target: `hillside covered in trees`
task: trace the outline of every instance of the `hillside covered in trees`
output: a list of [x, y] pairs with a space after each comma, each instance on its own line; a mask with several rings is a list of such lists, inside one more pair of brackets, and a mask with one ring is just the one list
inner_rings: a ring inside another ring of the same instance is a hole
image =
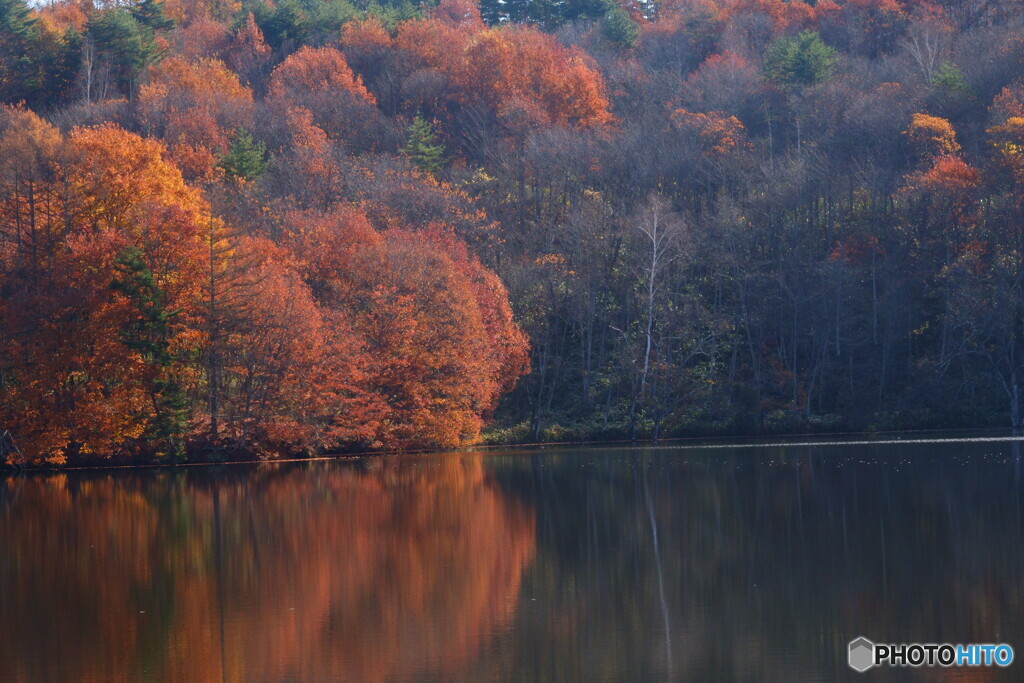
[[124, 2], [0, 0], [0, 453], [12, 463], [297, 453], [364, 448], [454, 447], [487, 439], [516, 441], [953, 426], [1022, 426], [1024, 381], [1024, 6], [1011, 0], [480, 0], [163, 0]]

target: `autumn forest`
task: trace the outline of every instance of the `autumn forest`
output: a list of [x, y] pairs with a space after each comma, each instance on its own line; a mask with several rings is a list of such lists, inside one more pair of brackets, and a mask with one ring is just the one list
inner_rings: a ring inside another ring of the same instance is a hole
[[1008, 0], [426, 0], [0, 0], [0, 460], [13, 465], [258, 458], [376, 449], [451, 448], [478, 443], [669, 438], [673, 436], [1024, 425], [1024, 6]]

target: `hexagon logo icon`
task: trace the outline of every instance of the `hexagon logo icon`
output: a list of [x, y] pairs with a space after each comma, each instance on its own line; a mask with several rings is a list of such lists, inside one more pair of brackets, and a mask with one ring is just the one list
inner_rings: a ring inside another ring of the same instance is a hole
[[849, 643], [848, 648], [848, 663], [851, 668], [858, 672], [863, 672], [874, 666], [874, 643], [864, 637], [858, 637]]

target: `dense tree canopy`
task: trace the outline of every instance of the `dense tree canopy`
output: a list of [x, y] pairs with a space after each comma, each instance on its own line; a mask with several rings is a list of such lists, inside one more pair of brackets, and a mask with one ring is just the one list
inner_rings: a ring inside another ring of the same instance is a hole
[[486, 420], [493, 439], [553, 439], [920, 426], [1024, 425], [1024, 80], [1024, 13], [1019, 2], [924, 0], [665, 0], [661, 3], [302, 0], [108, 3], [56, 0], [37, 10], [21, 0], [0, 0], [0, 410], [0, 427], [16, 447], [9, 460], [62, 462], [104, 457], [263, 454], [371, 447], [453, 446], [478, 440]]

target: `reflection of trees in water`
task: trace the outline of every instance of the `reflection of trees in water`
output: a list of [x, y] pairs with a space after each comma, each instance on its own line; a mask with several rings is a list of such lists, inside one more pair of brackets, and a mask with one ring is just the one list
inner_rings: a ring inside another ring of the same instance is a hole
[[537, 456], [456, 457], [369, 461], [364, 468], [334, 464], [122, 476], [100, 474], [15, 478], [0, 482], [0, 674], [15, 678], [192, 680], [500, 678], [517, 680], [832, 679], [848, 670], [842, 657], [847, 640], [861, 634], [880, 639], [1024, 642], [1024, 565], [1019, 548], [1022, 520], [1019, 462], [960, 445], [942, 452], [920, 447], [828, 451], [586, 452]]
[[531, 503], [537, 512], [538, 560], [523, 586], [524, 603], [514, 637], [502, 642], [501, 662], [519, 667], [507, 677], [540, 680], [752, 679], [771, 680], [833, 679], [846, 674], [845, 645], [856, 634], [885, 639], [1024, 642], [1024, 562], [1018, 545], [1022, 530], [1019, 468], [1013, 458], [985, 457], [985, 447], [957, 445], [938, 452], [934, 447], [780, 451], [642, 451], [576, 452], [536, 459], [530, 467], [516, 456], [494, 462], [502, 485]]
[[477, 655], [488, 636], [505, 624], [515, 604], [522, 574], [533, 555], [534, 519], [526, 507], [503, 496], [486, 475], [479, 457], [372, 462], [367, 470], [344, 466], [271, 467], [212, 476], [200, 473], [127, 476], [102, 475], [34, 477], [3, 481], [9, 505], [0, 518], [0, 667], [15, 677], [72, 680], [88, 674], [108, 680], [148, 677], [178, 680], [340, 679], [369, 681], [422, 675], [459, 676]]

